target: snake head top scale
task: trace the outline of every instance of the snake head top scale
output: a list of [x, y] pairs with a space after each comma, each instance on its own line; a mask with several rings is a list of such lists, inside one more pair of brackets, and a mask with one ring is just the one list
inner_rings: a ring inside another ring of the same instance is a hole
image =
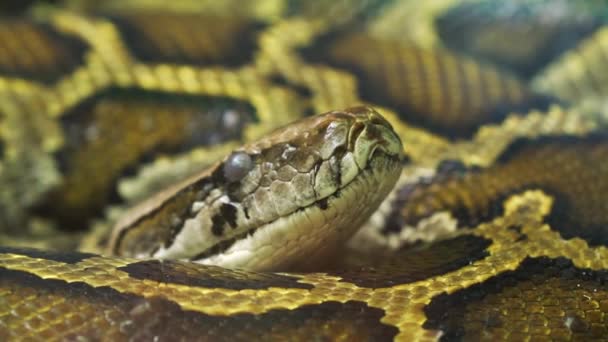
[[338, 245], [343, 244], [376, 209], [395, 184], [400, 174], [403, 150], [400, 139], [386, 120], [371, 108], [357, 107], [306, 118], [275, 131], [261, 139], [243, 146], [224, 159], [198, 174], [160, 193], [130, 210], [114, 227], [108, 250], [110, 254], [140, 258], [181, 259], [226, 267], [253, 270], [285, 270], [308, 266], [315, 261], [328, 256]]

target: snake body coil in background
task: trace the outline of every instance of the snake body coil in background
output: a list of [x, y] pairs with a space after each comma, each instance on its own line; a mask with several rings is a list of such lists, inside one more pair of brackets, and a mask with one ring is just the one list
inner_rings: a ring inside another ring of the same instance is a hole
[[577, 341], [608, 340], [608, 72], [608, 3], [581, 1], [484, 0], [390, 1], [206, 1], [104, 0], [0, 3], [0, 109], [0, 340], [384, 340], [419, 341], [488, 340]]

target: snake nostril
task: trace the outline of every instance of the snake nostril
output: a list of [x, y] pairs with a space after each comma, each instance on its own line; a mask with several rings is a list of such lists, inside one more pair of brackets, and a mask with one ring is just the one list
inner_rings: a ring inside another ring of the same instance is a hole
[[365, 124], [364, 124], [360, 122], [354, 122], [349, 131], [348, 138], [348, 144], [349, 150], [350, 150], [354, 149], [354, 145], [358, 137], [362, 132], [365, 128]]

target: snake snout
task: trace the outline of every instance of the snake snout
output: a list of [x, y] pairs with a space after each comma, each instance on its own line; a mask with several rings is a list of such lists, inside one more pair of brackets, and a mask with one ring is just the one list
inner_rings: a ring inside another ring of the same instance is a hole
[[364, 168], [370, 160], [377, 156], [377, 152], [382, 152], [385, 157], [401, 159], [402, 155], [403, 147], [400, 139], [390, 123], [381, 115], [373, 109], [369, 107], [356, 107], [346, 110], [354, 116], [355, 120], [350, 129], [348, 140], [349, 149], [354, 153], [356, 161], [360, 168]]

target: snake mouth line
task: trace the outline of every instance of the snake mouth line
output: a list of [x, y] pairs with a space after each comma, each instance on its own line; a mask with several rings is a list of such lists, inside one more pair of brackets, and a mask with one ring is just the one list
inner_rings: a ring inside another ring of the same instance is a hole
[[[357, 179], [361, 179], [361, 177], [372, 177], [374, 173], [378, 171], [373, 169], [371, 161], [365, 168], [360, 171], [359, 175], [330, 195], [319, 199], [306, 206], [299, 208], [287, 215], [279, 217], [262, 225], [253, 228], [245, 232], [238, 234], [231, 238], [219, 242], [202, 252], [188, 259], [189, 261], [200, 262], [208, 258], [225, 253], [236, 244], [246, 238], [254, 238], [257, 232], [260, 231], [282, 219], [286, 218], [299, 212], [307, 211], [317, 206], [321, 210], [326, 210], [332, 201], [341, 197], [341, 192], [345, 191], [355, 183]], [[382, 157], [389, 164], [399, 165], [403, 162], [403, 158], [386, 153], [382, 150], [378, 150], [373, 153], [382, 153]]]

